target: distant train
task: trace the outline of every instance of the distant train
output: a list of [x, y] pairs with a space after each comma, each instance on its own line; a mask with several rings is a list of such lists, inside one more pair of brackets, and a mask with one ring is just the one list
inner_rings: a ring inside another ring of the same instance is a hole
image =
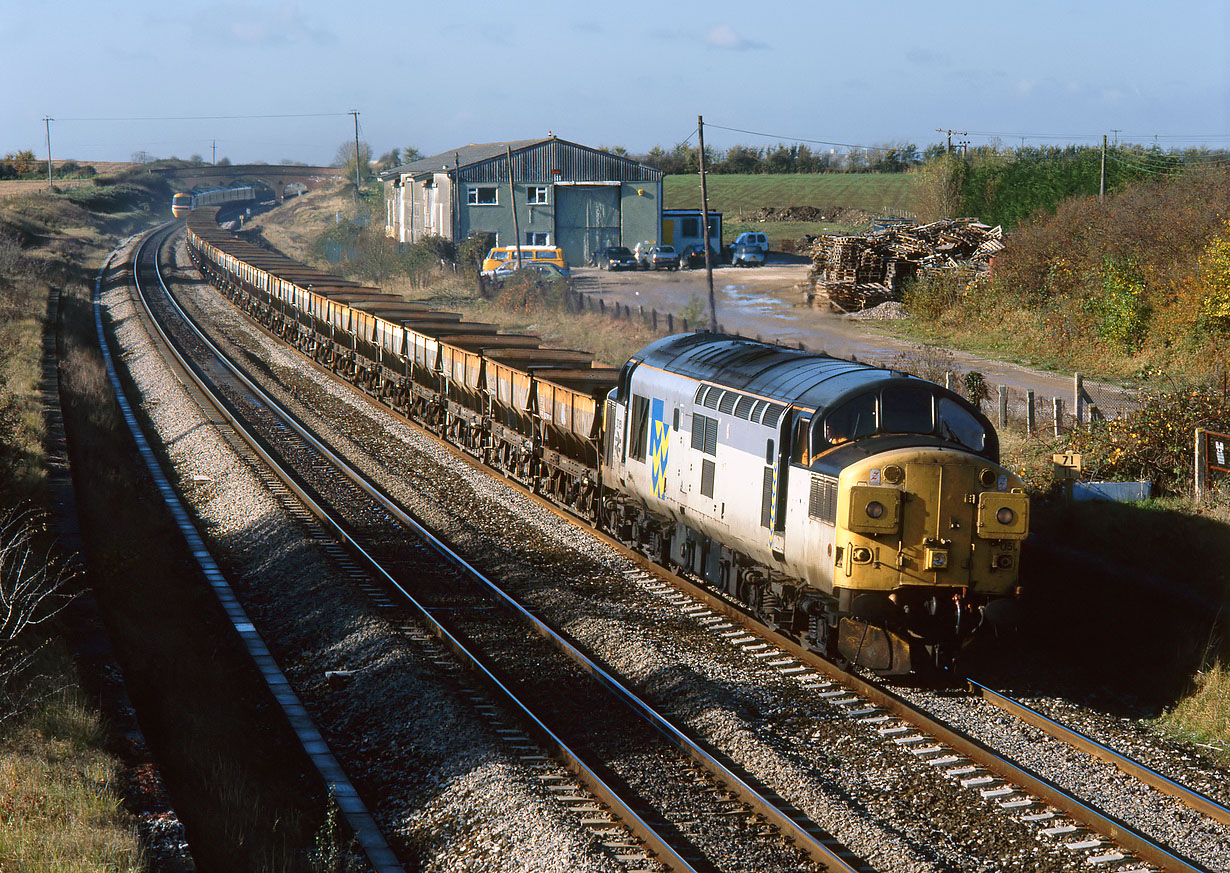
[[538, 337], [512, 334], [311, 269], [220, 229], [214, 208], [191, 214], [187, 225], [189, 254], [206, 279], [264, 325], [322, 365], [463, 449], [653, 559], [745, 605], [767, 625], [827, 654], [892, 676], [944, 668], [981, 627], [1010, 623], [1018, 588], [1020, 547], [1029, 530], [1029, 500], [1020, 479], [998, 463], [999, 441], [990, 421], [965, 399], [935, 383], [894, 371], [735, 337], [700, 332], [666, 337], [646, 346], [618, 370], [595, 365], [589, 352], [543, 348]]
[[206, 206], [214, 206], [226, 203], [256, 200], [256, 193], [254, 188], [250, 186], [221, 188], [194, 193], [177, 193], [173, 195], [171, 207], [173, 216], [177, 218], [186, 217], [192, 210]]

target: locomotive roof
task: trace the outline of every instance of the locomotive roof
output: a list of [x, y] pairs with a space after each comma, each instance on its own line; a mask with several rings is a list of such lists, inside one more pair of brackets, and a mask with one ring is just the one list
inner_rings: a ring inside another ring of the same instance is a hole
[[901, 372], [756, 341], [705, 332], [667, 336], [645, 347], [638, 356], [645, 363], [669, 372], [770, 399], [787, 405], [792, 404], [820, 409], [831, 405], [837, 400], [874, 382], [901, 380], [925, 381]]

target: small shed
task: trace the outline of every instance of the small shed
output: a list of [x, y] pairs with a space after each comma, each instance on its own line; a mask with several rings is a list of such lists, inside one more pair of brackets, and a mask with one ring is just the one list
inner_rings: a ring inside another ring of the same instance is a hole
[[474, 235], [488, 235], [495, 245], [553, 245], [561, 247], [570, 266], [586, 263], [593, 252], [610, 245], [629, 245], [656, 237], [661, 219], [661, 171], [625, 157], [549, 136], [543, 139], [467, 145], [382, 172], [386, 198], [386, 234], [402, 242], [417, 242], [431, 234], [458, 242]]
[[[701, 227], [702, 221], [702, 211], [698, 209], [671, 209], [662, 211], [660, 243], [673, 245], [676, 250], [682, 252], [687, 246], [699, 246], [702, 241]], [[708, 213], [709, 227], [709, 241], [714, 250], [720, 252], [722, 247], [722, 213], [710, 209]]]

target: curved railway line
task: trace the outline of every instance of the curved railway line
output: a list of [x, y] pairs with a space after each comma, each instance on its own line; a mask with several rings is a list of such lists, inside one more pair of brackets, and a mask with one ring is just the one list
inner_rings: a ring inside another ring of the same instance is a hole
[[[294, 419], [277, 401], [244, 376], [204, 334], [194, 329], [197, 340], [208, 348], [208, 356], [194, 353], [195, 366], [179, 359], [231, 428], [305, 508], [341, 541], [375, 583], [364, 587], [381, 603], [404, 608], [479, 677], [504, 711], [510, 712], [541, 749], [548, 750], [589, 793], [570, 800], [586, 825], [602, 833], [605, 842], [630, 852], [625, 859], [643, 856], [635, 843], [612, 842], [611, 830], [627, 829], [666, 869], [683, 871], [721, 869], [711, 859], [719, 850], [691, 845], [697, 838], [680, 840], [683, 829], [669, 818], [666, 801], [651, 802], [643, 787], [651, 774], [640, 774], [641, 788], [633, 790], [639, 776], [625, 771], [619, 773], [620, 788], [609, 786], [599, 770], [618, 770], [608, 760], [589, 764], [551, 724], [559, 725], [581, 717], [574, 705], [562, 714], [546, 712], [524, 677], [511, 677], [508, 663], [481, 651], [472, 640], [482, 639], [485, 649], [525, 645], [506, 637], [500, 622], [489, 622], [481, 604], [458, 602], [459, 576], [477, 585], [568, 658], [709, 775], [709, 782], [691, 796], [685, 815], [727, 820], [744, 803], [750, 825], [738, 848], [744, 862], [765, 852], [755, 844], [769, 842], [769, 855], [752, 867], [773, 870], [771, 856], [783, 852], [780, 869], [799, 869], [799, 851], [831, 870], [851, 872], [868, 868], [848, 861], [852, 856], [796, 810], [728, 766], [719, 757], [686, 734], [613, 674], [604, 669], [452, 550]], [[599, 746], [593, 728], [604, 721], [628, 743], [629, 723], [593, 702], [594, 693], [572, 688], [567, 695], [559, 691], [577, 681], [561, 674], [551, 683], [555, 696], [581, 699], [601, 709], [604, 718], [584, 718], [590, 730], [582, 736], [589, 747]], [[416, 592], [449, 589], [448, 607], [422, 602]], [[650, 767], [687, 772], [688, 767], [664, 759], [660, 750], [645, 763]], [[266, 409], [265, 421], [244, 421], [233, 409]], [[355, 484], [365, 497], [361, 505], [353, 490], [338, 498], [340, 476]], [[540, 757], [537, 748], [517, 747], [527, 761]], [[634, 737], [642, 749], [654, 746], [654, 739], [644, 735]], [[166, 299], [186, 325], [191, 323], [169, 295]], [[547, 669], [540, 652], [531, 661], [539, 671]], [[457, 612], [482, 620], [458, 621]], [[406, 532], [421, 540], [421, 544], [407, 543]], [[762, 831], [754, 822], [764, 820], [772, 826]], [[560, 787], [572, 787], [560, 776]]]
[[[925, 767], [944, 774], [958, 794], [1008, 820], [1034, 828], [1039, 838], [1063, 843], [1081, 862], [1112, 871], [1217, 869], [1179, 856], [1165, 845], [1001, 755], [971, 737], [931, 717], [899, 695], [841, 670], [785, 637], [768, 633], [725, 598], [648, 563], [643, 557], [608, 539], [605, 543], [647, 570], [632, 576], [631, 582], [669, 605], [695, 632], [709, 634], [717, 645], [733, 647], [752, 663], [770, 666], [786, 681], [794, 683], [823, 711], [830, 712]], [[837, 845], [791, 801], [789, 791], [776, 792], [763, 780], [729, 767], [730, 753], [714, 754], [622, 682], [608, 669], [586, 658], [580, 647], [538, 617], [538, 608], [512, 605], [536, 635], [559, 637], [554, 644], [651, 724], [658, 737], [665, 737], [707, 768], [705, 792], [718, 799], [713, 817], [730, 816], [732, 804], [750, 806], [749, 822], [767, 821], [766, 831], [780, 846], [782, 833], [829, 869], [869, 869], [855, 854]], [[520, 727], [504, 729], [534, 737], [535, 749], [517, 747], [528, 761], [549, 750], [592, 794], [565, 793], [575, 783], [561, 780], [561, 790], [582, 813], [593, 812], [588, 826], [604, 828], [602, 810], [594, 806], [595, 798], [621, 820], [664, 866], [674, 869], [720, 867], [692, 839], [678, 840], [689, 828], [650, 813], [644, 797], [625, 801], [569, 754], [567, 741], [548, 730], [547, 723], [562, 716], [528, 716], [524, 707], [506, 698], [498, 706], [504, 712], [520, 712]], [[417, 627], [426, 627], [460, 653], [465, 647], [444, 618], [462, 612], [483, 613], [484, 607], [417, 604], [428, 589], [421, 566], [408, 574], [404, 567], [366, 571], [379, 581], [364, 584], [389, 609], [418, 609]], [[367, 498], [383, 500], [378, 509], [357, 510], [354, 516], [397, 519], [397, 531], [412, 520], [397, 504], [369, 485]], [[386, 528], [365, 534], [381, 548], [348, 546], [355, 553], [387, 549], [394, 564], [403, 564], [405, 547], [393, 548], [400, 535]], [[1223, 825], [1230, 821], [1224, 806], [1189, 793], [1183, 802]], [[453, 552], [447, 572], [475, 578], [469, 561]], [[330, 472], [304, 492], [333, 492], [339, 474]], [[497, 665], [486, 668], [488, 688], [499, 688], [506, 670]], [[306, 439], [306, 428], [283, 421], [269, 432], [283, 435], [302, 429], [296, 440]], [[621, 857], [625, 864], [643, 856], [615, 837], [607, 841], [627, 853]], [[1036, 717], [1028, 723], [1054, 736], [1063, 732]], [[491, 640], [495, 626], [472, 626], [473, 636]], [[1145, 776], [1140, 766], [1119, 761], [1115, 764], [1135, 777]], [[329, 523], [335, 531], [352, 531], [358, 527], [353, 521]], [[1015, 715], [1024, 712], [1005, 699], [993, 701]], [[319, 444], [309, 451], [319, 460], [333, 452]], [[277, 402], [266, 396], [250, 406], [274, 408]], [[1182, 793], [1162, 776], [1155, 787]], [[511, 594], [494, 594], [507, 607], [515, 602]], [[655, 832], [654, 824], [663, 824], [674, 837]], [[566, 780], [556, 769], [544, 779]], [[324, 467], [318, 460], [305, 463], [308, 469]], [[495, 590], [494, 582], [482, 582], [488, 593]], [[1069, 735], [1059, 740], [1082, 747]], [[539, 501], [562, 518], [558, 509]], [[473, 460], [453, 450], [454, 457]]]

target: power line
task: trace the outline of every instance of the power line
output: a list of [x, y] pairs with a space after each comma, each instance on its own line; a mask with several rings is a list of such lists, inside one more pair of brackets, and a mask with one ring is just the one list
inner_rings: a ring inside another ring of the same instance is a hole
[[261, 114], [241, 115], [181, 116], [106, 117], [94, 117], [58, 118], [57, 121], [88, 122], [113, 122], [212, 120], [282, 119], [291, 118], [336, 117], [351, 114], [348, 112], [328, 113]]
[[775, 134], [723, 126], [707, 122], [707, 127], [784, 141], [807, 143], [873, 151], [896, 151], [900, 146], [871, 146], [813, 139]]

